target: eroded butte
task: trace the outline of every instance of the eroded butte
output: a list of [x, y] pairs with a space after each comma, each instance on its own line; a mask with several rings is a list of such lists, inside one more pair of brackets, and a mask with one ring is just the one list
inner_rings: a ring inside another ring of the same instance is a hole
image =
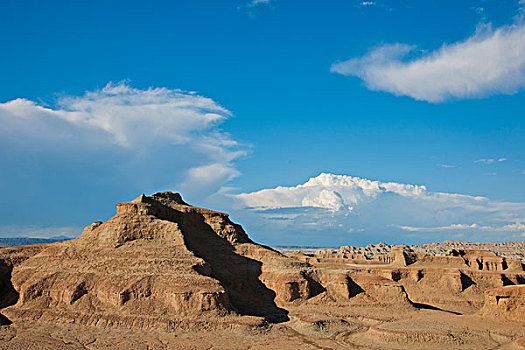
[[525, 266], [519, 261], [501, 257], [490, 251], [453, 249], [444, 256], [434, 256], [415, 252], [406, 246], [391, 247], [388, 252], [371, 257], [361, 253], [321, 254], [283, 254], [253, 242], [240, 226], [231, 222], [227, 214], [187, 205], [177, 193], [165, 192], [147, 196], [143, 195], [131, 202], [117, 204], [117, 214], [105, 222], [96, 222], [86, 228], [78, 239], [58, 243], [0, 249], [0, 349], [417, 349], [525, 349]]

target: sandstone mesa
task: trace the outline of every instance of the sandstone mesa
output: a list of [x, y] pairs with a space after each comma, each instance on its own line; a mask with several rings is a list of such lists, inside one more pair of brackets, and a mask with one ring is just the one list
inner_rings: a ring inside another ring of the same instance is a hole
[[453, 247], [437, 254], [431, 253], [434, 246], [418, 247], [378, 245], [375, 255], [351, 246], [332, 251], [322, 250], [310, 253], [285, 254], [253, 242], [239, 224], [232, 223], [227, 214], [187, 205], [178, 193], [162, 192], [149, 196], [142, 195], [131, 202], [117, 204], [117, 215], [104, 222], [96, 222], [86, 227], [79, 238], [64, 242], [0, 249], [0, 349], [7, 349], [376, 349], [438, 349], [442, 348], [481, 349], [525, 349], [525, 274], [523, 262], [487, 250]]

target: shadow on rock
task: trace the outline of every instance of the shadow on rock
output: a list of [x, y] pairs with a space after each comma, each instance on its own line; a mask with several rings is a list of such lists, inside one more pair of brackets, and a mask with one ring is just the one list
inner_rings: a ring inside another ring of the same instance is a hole
[[427, 304], [422, 303], [418, 303], [412, 302], [413, 306], [419, 309], [423, 309], [440, 311], [457, 315], [462, 315], [461, 313], [453, 311], [445, 310], [435, 306]]
[[[15, 289], [11, 281], [12, 270], [12, 266], [4, 261], [0, 259], [0, 309], [3, 309], [9, 306], [13, 305], [17, 302], [19, 297], [19, 293]], [[5, 316], [0, 313], [0, 325], [8, 325], [12, 322]]]
[[231, 303], [240, 314], [265, 317], [270, 322], [277, 323], [289, 320], [287, 311], [276, 306], [275, 301], [276, 293], [264, 285], [259, 278], [262, 273], [262, 263], [256, 260], [245, 257], [236, 253], [234, 247], [229, 241], [218, 236], [214, 230], [207, 224], [200, 213], [186, 214], [184, 221], [180, 223], [188, 247], [194, 254], [207, 262], [211, 268], [211, 277], [218, 279], [229, 295]]

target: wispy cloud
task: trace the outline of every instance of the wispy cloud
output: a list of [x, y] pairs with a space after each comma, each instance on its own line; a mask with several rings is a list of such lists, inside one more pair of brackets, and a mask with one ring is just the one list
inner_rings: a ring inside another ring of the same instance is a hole
[[361, 78], [369, 89], [388, 92], [401, 96], [409, 96], [415, 99], [436, 103], [452, 99], [478, 98], [496, 94], [514, 94], [525, 87], [525, 25], [517, 24], [498, 28], [494, 30], [488, 26], [479, 30], [471, 37], [463, 41], [451, 44], [446, 44], [433, 52], [422, 54], [414, 46], [399, 43], [383, 45], [373, 49], [364, 56], [333, 64], [331, 68], [332, 72]]
[[454, 168], [458, 167], [456, 165], [444, 164], [439, 164], [440, 167], [445, 168]]
[[251, 18], [255, 18], [255, 14], [257, 9], [262, 7], [265, 6], [270, 6], [273, 2], [273, 0], [251, 0], [243, 5], [242, 5], [237, 8], [238, 11], [243, 11]]
[[[245, 153], [245, 149], [219, 127], [227, 118], [231, 117], [231, 113], [211, 99], [189, 92], [164, 88], [136, 89], [125, 83], [114, 84], [109, 83], [105, 88], [86, 93], [82, 96], [61, 96], [54, 107], [46, 106], [21, 98], [0, 104], [1, 144], [17, 145], [17, 151], [30, 153], [35, 149], [49, 155], [66, 151], [80, 160], [88, 153], [96, 153], [99, 158], [108, 159], [114, 154], [124, 155], [129, 169], [138, 181], [142, 177], [137, 174], [149, 171], [148, 182], [160, 187], [172, 187], [178, 184], [187, 190], [201, 192], [204, 187], [212, 193], [221, 185], [240, 174], [233, 162]], [[107, 169], [118, 165], [107, 161]]]
[[484, 8], [482, 7], [472, 7], [472, 9], [473, 9], [475, 13], [480, 14], [484, 13]]
[[371, 1], [368, 0], [364, 1], [358, 1], [355, 7], [373, 9], [377, 9], [390, 12], [394, 9], [386, 4], [389, 2], [381, 1]]
[[252, 7], [263, 5], [267, 5], [270, 4], [271, 0], [251, 0], [247, 5], [247, 6]]
[[416, 232], [421, 232], [425, 231], [429, 232], [444, 231], [461, 231], [474, 229], [478, 230], [482, 230], [498, 232], [525, 232], [525, 223], [521, 221], [516, 221], [515, 223], [497, 226], [481, 226], [477, 224], [453, 224], [445, 226], [431, 227], [422, 227], [404, 226], [400, 226], [400, 228], [407, 231]]
[[[463, 230], [466, 237], [475, 240], [498, 240], [515, 239], [525, 220], [525, 203], [517, 203], [493, 201], [485, 197], [453, 193], [432, 192], [422, 185], [418, 185], [376, 181], [352, 176], [324, 173], [310, 179], [303, 184], [287, 187], [280, 186], [249, 193], [243, 193], [231, 196], [243, 207], [248, 208], [256, 215], [270, 223], [278, 224], [283, 233], [289, 230], [329, 230], [333, 232], [351, 232], [361, 228], [370, 240], [375, 236], [384, 238], [386, 234], [395, 235], [397, 240], [403, 237], [402, 231], [436, 233], [432, 240], [446, 239], [450, 237], [439, 233], [454, 230]], [[459, 222], [471, 222], [468, 224], [456, 224]]]
[[499, 163], [503, 162], [507, 160], [508, 159], [503, 157], [501, 158], [497, 158], [479, 159], [474, 161], [474, 163], [479, 163], [490, 164]]
[[466, 230], [470, 229], [477, 228], [480, 226], [476, 224], [451, 224], [446, 226], [430, 227], [425, 227], [403, 226], [399, 226], [401, 229], [412, 232], [431, 231], [439, 231], [460, 230]]

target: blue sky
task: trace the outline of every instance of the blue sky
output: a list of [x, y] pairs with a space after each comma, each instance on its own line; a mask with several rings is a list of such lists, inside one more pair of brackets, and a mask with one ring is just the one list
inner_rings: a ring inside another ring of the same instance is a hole
[[4, 199], [0, 203], [0, 236], [32, 236], [75, 235], [92, 221], [110, 218], [115, 203], [160, 190], [180, 191], [188, 202], [228, 212], [258, 241], [269, 244], [320, 245], [427, 242], [454, 239], [493, 241], [525, 239], [525, 115], [525, 35], [523, 1], [300, 1], [282, 0], [260, 1], [55, 1], [51, 2], [10, 0], [0, 2], [0, 186]]

